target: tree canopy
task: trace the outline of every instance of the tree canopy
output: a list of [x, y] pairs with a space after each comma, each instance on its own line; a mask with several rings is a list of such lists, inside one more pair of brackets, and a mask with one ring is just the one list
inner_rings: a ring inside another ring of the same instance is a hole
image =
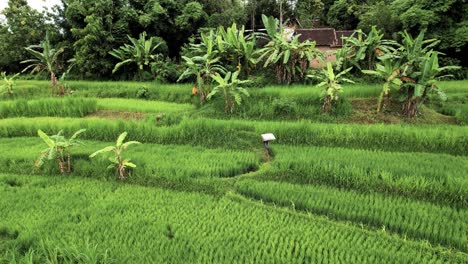
[[23, 68], [19, 63], [29, 57], [24, 47], [40, 43], [48, 30], [53, 47], [63, 48], [64, 52], [59, 59], [65, 62], [74, 57], [76, 64], [72, 73], [78, 78], [105, 79], [126, 79], [125, 71], [113, 75], [112, 70], [119, 60], [108, 53], [128, 43], [128, 37], [136, 38], [145, 31], [149, 37], [159, 37], [168, 44], [168, 61], [181, 61], [180, 52], [199, 32], [207, 32], [206, 28], [226, 27], [236, 23], [239, 28], [244, 25], [246, 29], [263, 28], [261, 14], [278, 18], [282, 17], [284, 21], [298, 22], [299, 26], [311, 28], [318, 19], [322, 25], [341, 29], [361, 29], [368, 33], [374, 25], [383, 32], [386, 38], [399, 39], [397, 32], [405, 30], [414, 35], [425, 29], [427, 37], [441, 39], [439, 49], [447, 55], [444, 61], [468, 67], [465, 59], [468, 40], [468, 6], [465, 0], [441, 0], [437, 1], [415, 0], [91, 0], [62, 0], [62, 5], [54, 8], [54, 12], [40, 12], [29, 7], [26, 0], [8, 0], [8, 7], [1, 12], [5, 18], [0, 24], [0, 70], [12, 73], [18, 72]]

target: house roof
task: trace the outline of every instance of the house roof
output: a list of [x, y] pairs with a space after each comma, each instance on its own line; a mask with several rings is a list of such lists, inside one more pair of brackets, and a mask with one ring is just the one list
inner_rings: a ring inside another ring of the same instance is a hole
[[336, 33], [339, 47], [343, 45], [343, 37], [349, 37], [356, 31], [352, 30], [337, 30]]
[[296, 29], [295, 33], [300, 35], [299, 40], [302, 42], [307, 40], [314, 41], [315, 41], [317, 46], [334, 46], [338, 45], [338, 41], [335, 29], [333, 28], [317, 28], [315, 29]]

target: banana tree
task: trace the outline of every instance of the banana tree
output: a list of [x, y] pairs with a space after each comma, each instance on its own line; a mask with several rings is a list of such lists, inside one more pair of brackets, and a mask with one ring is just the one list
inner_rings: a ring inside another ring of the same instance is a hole
[[64, 48], [55, 49], [51, 46], [49, 38], [49, 34], [47, 32], [45, 40], [38, 45], [32, 45], [25, 48], [27, 52], [31, 54], [34, 58], [19, 62], [23, 64], [27, 63], [30, 64], [22, 72], [29, 71], [27, 70], [31, 69], [31, 73], [40, 73], [46, 70], [50, 76], [51, 86], [50, 84], [52, 94], [55, 88], [57, 95], [64, 95], [63, 91], [60, 90], [57, 84], [57, 79], [56, 74], [60, 67], [59, 64], [59, 56], [64, 52]]
[[[327, 68], [322, 70], [318, 77], [321, 82], [316, 86], [325, 88], [323, 93], [324, 97], [324, 103], [322, 108], [325, 113], [330, 113], [332, 104], [338, 101], [339, 97], [339, 94], [343, 92], [343, 89], [341, 85], [342, 82], [353, 83], [353, 81], [344, 77], [344, 75], [351, 71], [352, 67], [349, 68], [336, 74], [332, 66], [331, 62], [327, 62]], [[317, 75], [308, 75], [309, 78], [317, 78]]]
[[1, 93], [7, 95], [10, 97], [11, 97], [15, 94], [14, 93], [13, 89], [15, 85], [14, 79], [19, 76], [19, 73], [16, 74], [8, 78], [6, 74], [6, 72], [2, 72], [1, 75], [2, 79], [3, 77], [3, 82], [4, 82], [2, 86], [0, 86], [0, 92], [3, 92]]
[[239, 71], [244, 72], [247, 77], [257, 62], [255, 57], [256, 45], [255, 35], [253, 34], [246, 37], [245, 34], [245, 27], [243, 26], [238, 31], [237, 26], [234, 22], [231, 27], [224, 29], [224, 27], [219, 27], [216, 34], [216, 47], [219, 51], [221, 53], [221, 57], [225, 59], [236, 66]]
[[123, 132], [118, 138], [115, 146], [109, 146], [97, 151], [93, 153], [89, 156], [91, 158], [104, 153], [112, 152], [115, 155], [109, 159], [111, 163], [108, 167], [109, 170], [115, 168], [120, 180], [124, 180], [128, 175], [128, 168], [134, 168], [137, 166], [129, 160], [131, 159], [123, 158], [122, 153], [124, 151], [131, 145], [136, 144], [142, 144], [137, 141], [130, 141], [123, 143], [127, 135], [127, 132]]
[[318, 57], [321, 58], [322, 54], [315, 49], [315, 42], [306, 41], [301, 43], [299, 40], [299, 35], [293, 37], [291, 41], [285, 38], [284, 29], [276, 19], [263, 15], [262, 17], [264, 25], [271, 40], [264, 47], [256, 52], [260, 54], [258, 61], [264, 60], [263, 66], [264, 68], [273, 67], [278, 83], [288, 84], [297, 78], [304, 79], [306, 71], [310, 68], [311, 63], [313, 59]]
[[459, 67], [452, 66], [440, 67], [438, 60], [439, 53], [433, 49], [441, 42], [435, 39], [424, 39], [425, 31], [423, 31], [414, 39], [408, 32], [401, 32], [402, 40], [397, 49], [394, 53], [385, 54], [381, 59], [391, 59], [394, 61], [401, 61], [401, 68], [400, 79], [402, 83], [400, 91], [405, 97], [402, 107], [402, 114], [411, 118], [417, 115], [419, 106], [423, 104], [430, 92], [434, 92], [444, 99], [445, 95], [436, 85], [437, 80], [447, 76], [441, 76], [442, 72], [449, 70], [459, 69]]
[[424, 103], [429, 93], [435, 93], [444, 100], [446, 99], [446, 95], [437, 85], [437, 81], [442, 78], [450, 76], [451, 75], [440, 75], [445, 71], [459, 69], [457, 66], [450, 66], [440, 67], [439, 65], [438, 58], [439, 52], [434, 51], [430, 51], [417, 61], [419, 61], [417, 66], [417, 70], [412, 72], [410, 76], [404, 76], [408, 79], [402, 87], [403, 91], [406, 95], [406, 99], [402, 107], [402, 113], [408, 117], [413, 117], [417, 115], [419, 105]]
[[242, 85], [248, 83], [248, 80], [241, 80], [238, 78], [239, 74], [239, 70], [235, 72], [227, 72], [224, 78], [217, 74], [212, 75], [211, 77], [217, 84], [209, 94], [208, 93], [207, 99], [211, 99], [214, 95], [220, 94], [224, 97], [225, 105], [225, 113], [232, 113], [236, 104], [241, 105], [243, 98], [249, 96], [247, 89], [243, 88]]
[[71, 147], [83, 144], [77, 140], [78, 135], [86, 131], [86, 129], [80, 129], [75, 133], [68, 139], [62, 135], [63, 131], [59, 131], [56, 135], [50, 136], [50, 137], [41, 130], [39, 128], [38, 132], [38, 136], [47, 144], [47, 148], [43, 150], [38, 158], [35, 163], [35, 167], [39, 168], [43, 165], [46, 160], [56, 160], [57, 162], [60, 173], [69, 173], [72, 171], [71, 152]]
[[165, 43], [154, 37], [150, 37], [149, 39], [146, 39], [147, 36], [146, 31], [140, 34], [138, 39], [127, 36], [131, 44], [125, 44], [117, 49], [114, 49], [108, 53], [121, 61], [122, 62], [117, 63], [113, 69], [112, 73], [114, 73], [121, 67], [127, 64], [133, 63], [137, 65], [138, 69], [139, 78], [142, 79], [142, 72], [144, 71], [145, 67], [149, 67], [151, 63], [158, 60], [162, 55], [158, 50]]
[[182, 56], [182, 59], [185, 61], [186, 69], [180, 76], [177, 81], [181, 81], [190, 77], [196, 77], [196, 82], [194, 87], [192, 90], [192, 95], [199, 94], [201, 103], [205, 103], [207, 100], [207, 96], [211, 90], [211, 85], [212, 81], [211, 76], [217, 73], [225, 73], [226, 71], [225, 67], [221, 65], [220, 61], [219, 50], [216, 49], [216, 37], [214, 31], [210, 30], [209, 34], [201, 34], [201, 43], [197, 44], [191, 44], [190, 49], [193, 55], [191, 56]]
[[390, 94], [391, 90], [399, 90], [403, 82], [400, 80], [401, 68], [401, 64], [399, 60], [384, 59], [381, 63], [376, 63], [376, 71], [368, 70], [362, 70], [363, 73], [376, 76], [384, 80], [385, 82], [382, 90], [380, 94], [378, 99], [377, 112], [380, 112], [390, 104]]
[[384, 34], [379, 31], [374, 25], [368, 34], [366, 34], [361, 30], [354, 32], [352, 36], [343, 38], [344, 44], [342, 51], [346, 51], [346, 54], [342, 54], [341, 58], [348, 61], [359, 69], [373, 70], [376, 67], [375, 62], [378, 57], [395, 50], [396, 42], [389, 40], [383, 40]]

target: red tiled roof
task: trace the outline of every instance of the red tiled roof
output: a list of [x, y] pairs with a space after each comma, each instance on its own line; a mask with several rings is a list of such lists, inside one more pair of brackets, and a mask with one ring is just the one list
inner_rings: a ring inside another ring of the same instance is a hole
[[302, 42], [307, 40], [314, 41], [315, 41], [317, 46], [336, 46], [338, 43], [337, 35], [336, 34], [335, 29], [331, 28], [318, 28], [316, 29], [296, 29], [295, 32], [296, 34], [300, 34], [299, 40]]
[[343, 37], [349, 37], [356, 31], [352, 30], [343, 30], [341, 31], [336, 31], [336, 33], [338, 41], [338, 45], [341, 46], [343, 45]]

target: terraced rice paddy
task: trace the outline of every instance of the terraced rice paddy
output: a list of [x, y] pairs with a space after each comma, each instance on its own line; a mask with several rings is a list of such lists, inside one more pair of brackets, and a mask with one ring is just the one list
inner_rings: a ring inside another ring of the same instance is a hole
[[[260, 110], [247, 106], [229, 120], [195, 105], [188, 85], [162, 86], [150, 83], [116, 83], [70, 82], [75, 94], [64, 98], [50, 98], [46, 82], [21, 81], [14, 99], [0, 100], [0, 263], [468, 263], [468, 127], [463, 124], [348, 124], [324, 121], [319, 117], [296, 118], [298, 113], [285, 113], [284, 119], [276, 120], [269, 116], [250, 118]], [[37, 135], [38, 128], [51, 135], [62, 129], [67, 137], [80, 129], [87, 129], [79, 138], [83, 144], [72, 148], [73, 170], [68, 174], [61, 174], [55, 162], [48, 162], [41, 169], [34, 168], [34, 162], [46, 145]], [[252, 93], [271, 114], [275, 112], [270, 103], [277, 99], [294, 101], [312, 114], [318, 94], [313, 87], [268, 87]], [[144, 144], [131, 146], [122, 154], [137, 165], [124, 181], [118, 180], [114, 170], [107, 169], [109, 156], [89, 157], [96, 150], [115, 144], [118, 134], [128, 131], [128, 140], [138, 140]], [[380, 92], [375, 86], [349, 87], [347, 98], [364, 98]], [[451, 96], [468, 93], [466, 82], [447, 82], [442, 85]], [[260, 133], [273, 132], [278, 139], [272, 143], [271, 159], [265, 157]], [[464, 103], [459, 101], [453, 113], [464, 118]], [[146, 98], [138, 98], [137, 93], [143, 85], [148, 91]], [[98, 115], [99, 111], [107, 111], [108, 116]], [[127, 118], [136, 115], [142, 118]]]

